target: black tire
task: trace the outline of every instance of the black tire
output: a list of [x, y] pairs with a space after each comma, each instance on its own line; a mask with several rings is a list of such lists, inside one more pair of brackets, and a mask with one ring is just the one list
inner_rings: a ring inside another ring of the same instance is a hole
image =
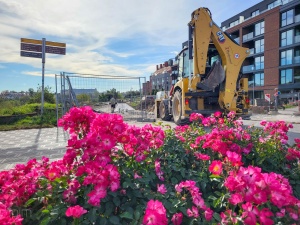
[[180, 117], [183, 115], [182, 110], [182, 94], [180, 90], [177, 90], [174, 95], [172, 103], [172, 111], [174, 122], [178, 125], [184, 125], [189, 123], [189, 118], [183, 119]]
[[159, 115], [162, 120], [166, 121], [170, 121], [172, 117], [172, 114], [171, 116], [169, 111], [168, 104], [168, 100], [164, 100], [160, 102], [159, 109]]

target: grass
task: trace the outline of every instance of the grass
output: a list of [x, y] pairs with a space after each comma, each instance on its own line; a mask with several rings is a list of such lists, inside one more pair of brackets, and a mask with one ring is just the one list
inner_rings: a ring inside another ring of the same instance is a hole
[[[56, 105], [47, 103], [44, 104], [44, 112], [42, 116], [40, 114], [40, 104], [35, 103], [31, 104], [28, 104], [17, 106], [1, 107], [0, 116], [6, 116], [1, 118], [0, 123], [0, 131], [4, 131], [21, 129], [44, 128], [55, 127], [57, 123], [56, 118]], [[37, 113], [35, 115], [27, 115], [27, 114]]]

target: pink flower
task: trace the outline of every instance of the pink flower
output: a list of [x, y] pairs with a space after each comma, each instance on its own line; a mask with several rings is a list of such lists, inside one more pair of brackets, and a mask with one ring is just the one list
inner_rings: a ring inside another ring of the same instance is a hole
[[235, 193], [237, 194], [232, 194], [230, 198], [229, 197], [229, 202], [234, 205], [236, 205], [242, 202], [243, 202], [243, 196], [239, 193]]
[[202, 160], [206, 161], [210, 159], [210, 156], [205, 154], [202, 154], [198, 152], [195, 152], [194, 154], [198, 160]]
[[156, 174], [161, 181], [164, 181], [163, 173], [164, 174], [162, 170], [161, 169], [160, 163], [158, 158], [157, 160], [156, 158], [155, 163], [155, 170]]
[[135, 171], [134, 175], [134, 179], [139, 179], [143, 177], [141, 176], [139, 176]]
[[197, 218], [199, 217], [199, 212], [197, 207], [193, 206], [192, 205], [192, 209], [188, 208], [187, 211], [187, 213], [188, 217], [192, 217]]
[[66, 211], [66, 215], [67, 217], [80, 218], [83, 214], [87, 213], [87, 210], [86, 210], [80, 206], [79, 205], [75, 205], [77, 206], [69, 207]]
[[222, 116], [222, 112], [218, 111], [214, 113], [214, 117], [217, 117], [218, 118]]
[[171, 221], [172, 221], [174, 225], [181, 225], [183, 217], [183, 215], [180, 211], [180, 213], [177, 213], [173, 215]]
[[167, 190], [164, 184], [159, 185], [158, 183], [157, 185], [157, 191], [161, 193], [161, 194], [165, 194], [167, 191]]
[[147, 205], [144, 218], [143, 219], [143, 225], [167, 225], [168, 223], [168, 221], [166, 215], [166, 210], [161, 202], [157, 200], [150, 200], [147, 204]]
[[241, 155], [236, 153], [237, 152], [227, 151], [226, 154], [227, 157], [226, 158], [230, 163], [231, 161], [231, 165], [234, 166], [240, 166], [244, 163], [241, 162], [242, 158]]
[[209, 208], [205, 210], [204, 215], [206, 220], [210, 221], [212, 219], [213, 215], [214, 212]]
[[214, 175], [220, 175], [222, 172], [222, 162], [218, 160], [214, 160], [209, 167], [209, 171]]

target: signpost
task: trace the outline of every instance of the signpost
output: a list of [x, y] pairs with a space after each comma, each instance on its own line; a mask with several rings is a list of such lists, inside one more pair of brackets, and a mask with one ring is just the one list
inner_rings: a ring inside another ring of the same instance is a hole
[[265, 94], [265, 100], [269, 102], [270, 102], [271, 98], [270, 100], [270, 94]]
[[44, 73], [46, 53], [55, 54], [65, 55], [66, 53], [66, 45], [65, 43], [46, 41], [45, 37], [41, 40], [29, 39], [25, 38], [21, 38], [21, 47], [20, 56], [25, 57], [42, 58], [42, 85], [41, 106], [41, 115], [43, 114], [44, 102]]
[[265, 94], [265, 100], [269, 102], [269, 113], [270, 111], [270, 105], [271, 99], [270, 98], [270, 94]]

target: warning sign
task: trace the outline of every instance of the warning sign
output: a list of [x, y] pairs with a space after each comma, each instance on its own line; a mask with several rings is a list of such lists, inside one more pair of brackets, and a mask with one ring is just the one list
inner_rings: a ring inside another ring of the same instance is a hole
[[270, 102], [271, 98], [270, 100], [270, 94], [265, 94], [265, 100], [269, 102]]

